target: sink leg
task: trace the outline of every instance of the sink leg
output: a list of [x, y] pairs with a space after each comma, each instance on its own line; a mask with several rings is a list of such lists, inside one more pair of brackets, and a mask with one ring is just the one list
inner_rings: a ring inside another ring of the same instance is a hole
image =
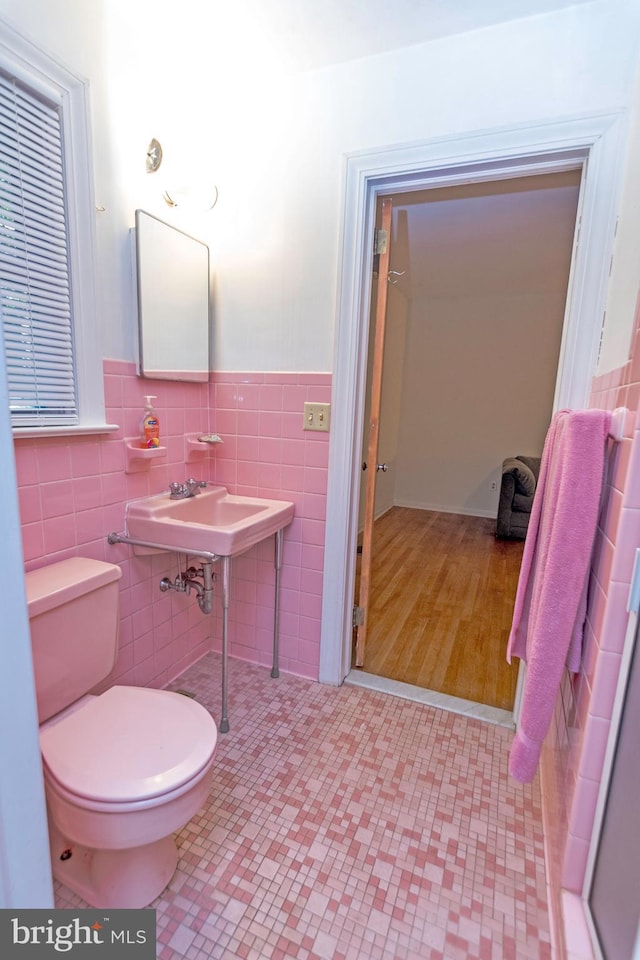
[[274, 555], [275, 575], [274, 619], [273, 658], [273, 663], [271, 673], [272, 678], [279, 678], [279, 653], [278, 649], [279, 635], [279, 592], [280, 572], [282, 564], [283, 530], [281, 529], [276, 532], [275, 539], [275, 551]]
[[222, 697], [221, 716], [219, 726], [219, 732], [224, 733], [229, 732], [228, 707], [227, 701], [228, 689], [228, 614], [230, 599], [230, 585], [231, 557], [225, 555], [222, 559], [222, 603], [223, 613], [222, 636]]

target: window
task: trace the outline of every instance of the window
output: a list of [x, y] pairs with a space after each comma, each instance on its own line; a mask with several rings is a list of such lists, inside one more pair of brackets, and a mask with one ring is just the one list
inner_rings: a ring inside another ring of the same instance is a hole
[[58, 110], [33, 95], [15, 80], [0, 74], [0, 290], [10, 407], [13, 424], [28, 425], [36, 421], [77, 424], [77, 401], [75, 379], [70, 280], [66, 232], [64, 170], [61, 117]]
[[105, 431], [102, 362], [97, 334], [94, 287], [94, 210], [87, 112], [88, 84], [64, 69], [0, 21], [0, 306], [13, 432], [26, 435]]

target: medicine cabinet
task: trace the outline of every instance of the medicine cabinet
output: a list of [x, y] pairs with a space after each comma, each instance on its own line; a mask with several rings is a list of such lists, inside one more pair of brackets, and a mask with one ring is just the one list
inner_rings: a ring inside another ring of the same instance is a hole
[[138, 373], [145, 378], [190, 381], [207, 381], [210, 364], [210, 270], [209, 249], [207, 245], [143, 210], [135, 210], [135, 267], [137, 290], [138, 334]]

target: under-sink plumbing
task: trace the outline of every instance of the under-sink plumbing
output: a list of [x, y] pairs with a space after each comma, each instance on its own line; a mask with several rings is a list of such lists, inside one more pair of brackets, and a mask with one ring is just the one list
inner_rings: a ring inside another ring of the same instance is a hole
[[180, 571], [173, 581], [168, 577], [161, 578], [159, 586], [161, 591], [175, 590], [187, 594], [194, 590], [197, 594], [197, 599], [199, 607], [204, 614], [211, 614], [213, 607], [213, 600], [215, 575], [213, 571], [213, 562], [203, 562], [202, 566], [198, 568], [191, 566], [184, 571]]

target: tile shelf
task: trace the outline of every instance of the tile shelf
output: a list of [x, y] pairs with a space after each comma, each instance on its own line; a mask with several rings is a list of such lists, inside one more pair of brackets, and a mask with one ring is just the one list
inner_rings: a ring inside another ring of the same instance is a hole
[[[134, 473], [149, 469], [153, 461], [167, 457], [167, 446], [152, 448], [140, 448], [138, 438], [127, 438], [125, 442], [126, 461], [125, 473]], [[224, 441], [215, 434], [192, 433], [185, 435], [185, 462], [201, 461], [208, 457], [212, 449]], [[200, 436], [208, 436], [207, 442], [199, 440]]]
[[[217, 445], [223, 443], [222, 439], [216, 434], [191, 433], [185, 435], [185, 462], [204, 460]], [[209, 439], [202, 441], [199, 438], [206, 435]]]
[[167, 447], [163, 446], [151, 448], [143, 448], [139, 446], [139, 441], [135, 438], [130, 438], [125, 440], [126, 463], [125, 472], [129, 473], [138, 472], [147, 469], [151, 466], [152, 461], [166, 457], [167, 453]]

